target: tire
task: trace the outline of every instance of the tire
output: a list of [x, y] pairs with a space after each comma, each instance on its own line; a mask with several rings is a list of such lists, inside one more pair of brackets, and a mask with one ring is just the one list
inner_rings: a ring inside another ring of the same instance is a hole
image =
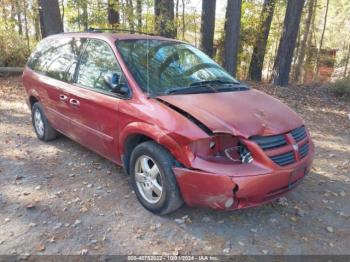
[[[39, 102], [36, 102], [32, 107], [32, 123], [36, 134], [39, 139], [46, 142], [52, 140], [56, 138], [58, 134], [56, 130], [51, 126], [46, 117], [43, 111], [42, 106]], [[41, 123], [39, 122], [41, 119]]]
[[[156, 214], [163, 215], [173, 212], [182, 206], [183, 202], [181, 196], [172, 168], [174, 164], [174, 160], [167, 150], [160, 145], [152, 141], [148, 141], [140, 144], [132, 151], [130, 162], [130, 172], [132, 179], [133, 188], [140, 203], [148, 210]], [[145, 166], [152, 167], [147, 174], [142, 168], [143, 168], [142, 164], [143, 162]], [[151, 195], [148, 193], [147, 184], [152, 186], [152, 191]], [[159, 172], [153, 172], [153, 170], [157, 170], [152, 163], [154, 163], [158, 169]], [[145, 178], [144, 183], [139, 180], [147, 176], [150, 178]], [[136, 175], [142, 173], [146, 175], [144, 176]], [[159, 195], [159, 185], [162, 189]], [[156, 178], [153, 175], [157, 173]]]

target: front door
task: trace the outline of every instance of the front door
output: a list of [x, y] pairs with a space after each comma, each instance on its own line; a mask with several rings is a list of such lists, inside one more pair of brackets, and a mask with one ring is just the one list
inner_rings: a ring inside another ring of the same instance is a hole
[[76, 76], [75, 84], [71, 89], [69, 95], [70, 116], [72, 129], [70, 130], [70, 134], [73, 139], [104, 156], [112, 160], [116, 160], [118, 147], [117, 135], [118, 129], [118, 107], [121, 97], [111, 91], [110, 87], [106, 84], [105, 75], [118, 74], [120, 80], [124, 82], [124, 77], [114, 54], [110, 46], [105, 41], [94, 39], [89, 39], [85, 50], [80, 59], [79, 67]]

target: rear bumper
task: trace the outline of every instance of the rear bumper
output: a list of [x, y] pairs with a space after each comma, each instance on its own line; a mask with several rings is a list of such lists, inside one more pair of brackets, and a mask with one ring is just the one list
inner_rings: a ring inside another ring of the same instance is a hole
[[[257, 164], [259, 168], [255, 168], [257, 173], [253, 174], [250, 171], [248, 176], [244, 172], [247, 168], [242, 169], [241, 176], [232, 176], [215, 173], [210, 173], [198, 170], [192, 170], [185, 168], [173, 168], [182, 196], [186, 204], [190, 206], [195, 206], [208, 207], [216, 209], [231, 210], [251, 207], [267, 203], [275, 199], [284, 195], [296, 187], [310, 170], [314, 153], [314, 148], [312, 144], [307, 157], [296, 163], [287, 167], [280, 167], [274, 170], [262, 168]], [[234, 173], [238, 173], [236, 169]]]

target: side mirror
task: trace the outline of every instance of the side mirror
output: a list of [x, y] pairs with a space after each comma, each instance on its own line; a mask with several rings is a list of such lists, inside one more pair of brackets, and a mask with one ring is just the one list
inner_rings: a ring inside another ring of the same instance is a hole
[[105, 84], [109, 87], [111, 92], [116, 93], [123, 95], [127, 95], [129, 93], [129, 89], [127, 85], [122, 83], [118, 83], [120, 82], [120, 76], [116, 73], [112, 74], [108, 74], [104, 76], [104, 80]]
[[114, 73], [115, 74], [107, 74], [104, 76], [104, 80], [105, 84], [109, 87], [112, 92], [114, 92], [118, 91], [119, 83], [119, 78], [120, 78], [118, 74]]

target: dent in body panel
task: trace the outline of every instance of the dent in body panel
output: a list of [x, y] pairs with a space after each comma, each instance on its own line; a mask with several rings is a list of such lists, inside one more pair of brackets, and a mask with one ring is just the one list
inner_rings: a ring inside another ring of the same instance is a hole
[[[264, 167], [258, 163], [225, 166], [220, 168], [216, 163], [202, 163], [203, 169], [211, 170], [213, 172], [183, 168], [174, 167], [173, 170], [175, 175], [184, 200], [189, 206], [205, 206], [218, 209], [224, 209], [228, 210], [251, 207], [269, 202], [287, 193], [292, 189], [290, 185], [294, 188], [298, 183], [309, 171], [312, 163], [314, 152], [314, 148], [311, 144], [309, 155], [300, 161], [285, 168], [274, 168]], [[225, 206], [226, 201], [234, 197], [234, 204], [229, 207]], [[234, 174], [242, 174], [238, 176], [234, 176]]]
[[214, 208], [224, 208], [225, 201], [233, 197], [233, 190], [236, 184], [232, 180], [230, 177], [208, 173], [205, 173], [201, 171], [191, 170], [187, 170], [183, 168], [179, 168], [175, 167], [173, 169], [176, 176], [177, 182], [180, 188], [182, 196], [187, 205], [192, 206], [208, 206]]
[[121, 101], [119, 109], [120, 118], [119, 127], [120, 127], [119, 134], [118, 143], [120, 151], [119, 155], [124, 154], [124, 143], [128, 137], [137, 134], [146, 136], [165, 147], [174, 157], [178, 161], [187, 166], [190, 164], [186, 147], [190, 142], [200, 139], [208, 137], [208, 135], [196, 125], [180, 114], [174, 114], [173, 110], [156, 100], [147, 98], [137, 101], [133, 99], [126, 101]]
[[248, 91], [243, 91], [193, 94], [189, 95], [169, 95], [159, 97], [164, 101], [181, 109], [192, 116], [197, 119], [210, 129], [213, 133], [229, 133], [235, 136], [246, 138], [255, 135], [271, 135], [284, 133], [302, 125], [303, 121], [298, 115], [285, 105], [276, 99], [253, 89]]

